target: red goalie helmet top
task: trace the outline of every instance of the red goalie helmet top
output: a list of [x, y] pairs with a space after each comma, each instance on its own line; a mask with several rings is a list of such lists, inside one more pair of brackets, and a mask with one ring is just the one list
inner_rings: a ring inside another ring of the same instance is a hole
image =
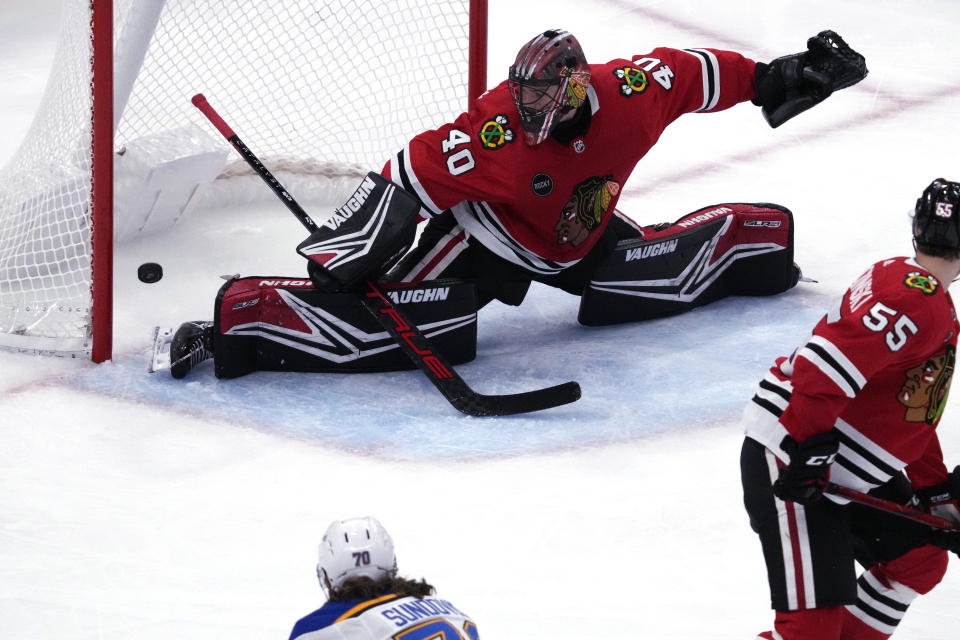
[[546, 31], [532, 39], [521, 48], [514, 63], [509, 70], [508, 86], [517, 108], [527, 143], [533, 145], [542, 142], [558, 124], [558, 116], [577, 108], [585, 101], [590, 80], [590, 70], [580, 45], [576, 38], [567, 31], [556, 29]]

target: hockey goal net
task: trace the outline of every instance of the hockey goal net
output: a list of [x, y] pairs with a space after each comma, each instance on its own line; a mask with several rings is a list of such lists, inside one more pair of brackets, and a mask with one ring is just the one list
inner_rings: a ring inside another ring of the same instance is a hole
[[[45, 95], [24, 142], [0, 174], [0, 347], [65, 354], [90, 354], [96, 362], [111, 358], [112, 243], [168, 227], [191, 209], [215, 205], [224, 194], [243, 200], [248, 192], [234, 186], [248, 171], [189, 102], [200, 90], [225, 112], [245, 139], [255, 141], [258, 155], [284, 181], [298, 175], [303, 188], [330, 189], [330, 180], [347, 179], [375, 170], [413, 135], [457, 116], [485, 87], [486, 0], [63, 0], [60, 37]], [[249, 194], [265, 194], [262, 185], [249, 190]]]

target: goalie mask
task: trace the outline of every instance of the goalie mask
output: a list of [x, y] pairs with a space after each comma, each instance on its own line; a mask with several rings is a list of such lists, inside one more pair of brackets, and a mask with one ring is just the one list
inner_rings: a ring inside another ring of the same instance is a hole
[[913, 223], [913, 235], [915, 244], [921, 247], [935, 247], [954, 252], [960, 251], [960, 183], [952, 182], [939, 178], [932, 182], [917, 201]]
[[324, 593], [329, 597], [331, 591], [339, 588], [348, 579], [366, 577], [375, 580], [396, 574], [397, 568], [393, 542], [390, 536], [375, 517], [361, 517], [351, 519], [335, 521], [329, 526], [319, 546], [319, 561], [317, 565], [317, 575]]
[[522, 47], [509, 71], [508, 86], [518, 111], [526, 142], [531, 145], [539, 144], [553, 131], [562, 115], [580, 107], [586, 99], [586, 91], [590, 81], [590, 70], [580, 45], [574, 36], [565, 30], [548, 30], [537, 36]]

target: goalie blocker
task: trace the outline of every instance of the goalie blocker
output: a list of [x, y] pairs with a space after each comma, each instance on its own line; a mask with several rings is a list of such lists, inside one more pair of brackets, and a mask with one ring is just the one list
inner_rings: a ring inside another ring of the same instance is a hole
[[296, 250], [308, 260], [308, 273], [315, 286], [322, 291], [334, 292], [354, 290], [367, 279], [376, 279], [387, 271], [411, 246], [415, 236], [420, 205], [416, 198], [379, 174], [370, 171], [359, 185], [353, 195], [299, 245]]
[[[245, 277], [228, 281], [221, 289], [217, 297], [212, 335], [212, 348], [217, 378], [234, 378], [257, 370], [313, 372], [372, 372], [411, 369], [415, 366], [397, 344], [363, 306], [357, 294], [319, 292], [309, 279]], [[474, 284], [459, 280], [426, 281], [415, 287], [384, 287], [384, 292], [454, 365], [470, 361], [476, 356], [476, 322], [477, 298]]]
[[677, 314], [730, 295], [770, 295], [788, 290], [798, 282], [800, 272], [793, 262], [793, 236], [792, 213], [784, 207], [773, 204], [730, 203], [706, 207], [687, 215], [670, 225], [645, 227], [641, 238], [620, 240], [613, 251], [595, 268], [582, 295], [578, 321], [585, 325], [604, 325], [650, 319]]

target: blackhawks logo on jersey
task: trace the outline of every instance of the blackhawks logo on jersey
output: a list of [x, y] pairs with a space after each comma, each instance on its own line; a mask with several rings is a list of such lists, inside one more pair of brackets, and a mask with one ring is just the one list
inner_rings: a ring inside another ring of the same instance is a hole
[[934, 294], [938, 288], [938, 281], [931, 275], [925, 274], [918, 272], [912, 272], [907, 274], [904, 283], [908, 288], [912, 288], [920, 290], [924, 295], [929, 296]]
[[571, 196], [562, 209], [560, 217], [554, 228], [557, 235], [557, 242], [562, 245], [568, 243], [575, 247], [581, 244], [594, 229], [598, 228], [613, 199], [619, 192], [620, 186], [618, 182], [612, 180], [612, 174], [600, 177], [591, 177], [576, 186]]
[[484, 122], [481, 127], [478, 133], [478, 138], [483, 148], [491, 150], [498, 149], [514, 139], [514, 134], [512, 130], [507, 128], [508, 122], [507, 116], [499, 113], [497, 116]]
[[955, 364], [955, 348], [949, 344], [943, 353], [932, 357], [906, 371], [905, 380], [896, 398], [905, 408], [904, 421], [935, 425], [941, 416], [946, 404]]
[[614, 70], [613, 75], [623, 82], [620, 87], [621, 93], [628, 97], [637, 94], [642, 93], [647, 89], [649, 82], [646, 72], [644, 70], [631, 66], [624, 66]]

